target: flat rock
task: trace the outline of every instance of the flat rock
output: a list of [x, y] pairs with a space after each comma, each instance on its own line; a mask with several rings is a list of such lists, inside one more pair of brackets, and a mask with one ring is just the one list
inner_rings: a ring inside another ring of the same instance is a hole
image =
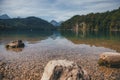
[[120, 67], [120, 53], [110, 52], [105, 52], [101, 54], [100, 53], [100, 57], [98, 63], [100, 65], [108, 66], [109, 67]]
[[49, 61], [44, 70], [43, 76], [42, 76], [41, 80], [90, 80], [90, 78], [86, 71], [81, 67], [75, 63], [71, 61], [63, 60], [51, 60], [53, 61]]

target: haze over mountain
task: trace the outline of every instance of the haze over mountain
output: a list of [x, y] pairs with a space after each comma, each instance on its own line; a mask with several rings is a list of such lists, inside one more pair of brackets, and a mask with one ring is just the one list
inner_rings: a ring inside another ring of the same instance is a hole
[[50, 23], [54, 26], [58, 27], [59, 26], [62, 24], [54, 20], [53, 19]]
[[0, 15], [0, 19], [10, 19], [10, 17], [6, 14], [2, 14], [4, 15]]

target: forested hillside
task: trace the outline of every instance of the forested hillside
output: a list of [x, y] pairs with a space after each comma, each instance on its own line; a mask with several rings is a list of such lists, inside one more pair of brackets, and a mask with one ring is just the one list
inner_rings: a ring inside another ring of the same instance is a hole
[[41, 30], [52, 30], [56, 28], [51, 24], [46, 21], [36, 17], [28, 17], [26, 18], [20, 18], [6, 19], [0, 19], [0, 28], [1, 30], [8, 29], [6, 30], [12, 29], [10, 30], [17, 29], [28, 29]]
[[112, 11], [108, 11], [103, 13], [92, 13], [85, 15], [76, 15], [72, 17], [72, 18], [68, 20], [63, 23], [62, 24], [61, 29], [66, 29], [81, 30], [89, 30], [104, 31], [117, 31], [119, 30], [120, 32], [120, 8]]

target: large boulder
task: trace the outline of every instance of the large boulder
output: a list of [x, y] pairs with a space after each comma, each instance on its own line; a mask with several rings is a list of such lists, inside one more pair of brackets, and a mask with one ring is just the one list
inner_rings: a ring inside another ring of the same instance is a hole
[[13, 41], [7, 44], [6, 47], [7, 48], [23, 48], [25, 46], [23, 42], [21, 41], [23, 40], [15, 40], [17, 41]]
[[105, 52], [101, 54], [100, 53], [100, 57], [98, 63], [100, 66], [114, 67], [120, 67], [120, 53], [109, 52]]
[[41, 80], [90, 80], [90, 78], [86, 71], [78, 65], [75, 63], [71, 61], [63, 60], [51, 60], [53, 61], [49, 61], [44, 70], [43, 76], [42, 76]]

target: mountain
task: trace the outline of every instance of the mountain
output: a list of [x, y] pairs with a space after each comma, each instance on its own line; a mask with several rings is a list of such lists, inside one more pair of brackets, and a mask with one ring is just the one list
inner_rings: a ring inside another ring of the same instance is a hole
[[118, 9], [116, 9], [112, 11], [109, 11], [101, 13], [92, 13], [85, 15], [76, 15], [71, 18], [68, 20], [62, 23], [61, 27], [59, 28], [64, 29], [71, 29], [75, 31], [81, 31], [79, 30], [84, 31], [88, 31], [86, 30], [93, 31], [120, 31], [120, 8]]
[[10, 17], [6, 14], [4, 14], [0, 16], [0, 19], [10, 19]]
[[56, 27], [60, 26], [60, 23], [54, 20], [53, 19], [50, 23], [54, 26]]
[[16, 29], [27, 29], [30, 30], [28, 29], [32, 30], [30, 29], [35, 30], [43, 30], [41, 31], [48, 30], [54, 30], [55, 28], [53, 25], [46, 21], [42, 19], [32, 16], [30, 17], [24, 18], [20, 18], [6, 19], [0, 19], [0, 29], [13, 29], [11, 30]]

